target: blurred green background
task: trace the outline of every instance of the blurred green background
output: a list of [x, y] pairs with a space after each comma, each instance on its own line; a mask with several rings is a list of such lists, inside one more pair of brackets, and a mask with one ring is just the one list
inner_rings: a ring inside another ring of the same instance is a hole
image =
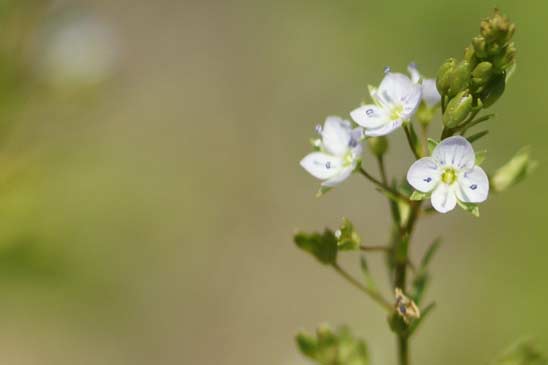
[[[547, 1], [452, 1], [212, 0], [156, 1], [118, 0], [62, 1], [0, 0], [0, 294], [0, 364], [227, 364], [299, 365], [305, 362], [294, 348], [293, 335], [300, 328], [313, 329], [319, 323], [348, 324], [370, 344], [374, 364], [395, 364], [395, 345], [382, 311], [334, 274], [295, 248], [290, 237], [296, 228], [309, 230], [338, 225], [343, 215], [352, 219], [367, 243], [381, 244], [388, 238], [388, 213], [385, 200], [357, 175], [319, 200], [313, 197], [319, 184], [297, 165], [308, 150], [314, 126], [330, 114], [345, 115], [367, 95], [367, 84], [378, 84], [386, 64], [402, 72], [410, 61], [416, 61], [424, 74], [432, 77], [445, 57], [458, 56], [478, 31], [479, 21], [498, 5], [517, 25], [518, 67], [502, 100], [496, 106], [490, 135], [481, 143], [490, 150], [485, 166], [493, 171], [523, 145], [531, 144], [541, 165], [531, 179], [483, 205], [480, 220], [462, 212], [422, 220], [411, 252], [418, 258], [432, 238], [442, 234], [446, 239], [433, 265], [434, 281], [428, 296], [439, 304], [411, 345], [414, 364], [485, 364], [507, 344], [524, 335], [534, 336], [543, 350], [548, 351], [547, 287], [546, 177], [548, 90], [546, 86]], [[390, 137], [389, 173], [402, 175], [412, 161], [401, 130]], [[383, 279], [382, 257], [370, 258], [374, 272]], [[348, 253], [343, 264], [357, 270], [358, 257]]]

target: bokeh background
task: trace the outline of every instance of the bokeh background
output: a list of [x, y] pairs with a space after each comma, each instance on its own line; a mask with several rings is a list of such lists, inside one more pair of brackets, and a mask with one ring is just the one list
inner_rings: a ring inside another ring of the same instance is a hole
[[[294, 348], [293, 335], [299, 328], [314, 329], [318, 323], [348, 324], [370, 344], [373, 364], [395, 364], [395, 345], [382, 311], [329, 270], [295, 248], [290, 237], [297, 228], [309, 230], [338, 225], [342, 216], [352, 219], [367, 243], [382, 244], [388, 237], [388, 210], [382, 197], [357, 175], [320, 199], [313, 197], [319, 184], [297, 165], [308, 150], [314, 126], [330, 114], [345, 115], [367, 95], [367, 84], [379, 83], [384, 65], [403, 71], [414, 60], [425, 75], [433, 76], [445, 57], [459, 56], [478, 30], [479, 21], [497, 5], [517, 23], [518, 68], [502, 100], [496, 106], [489, 136], [481, 143], [490, 150], [484, 166], [494, 170], [523, 145], [531, 144], [540, 166], [531, 179], [481, 206], [481, 220], [461, 212], [421, 221], [412, 250], [417, 259], [432, 239], [443, 234], [444, 244], [433, 264], [434, 282], [427, 296], [439, 305], [412, 342], [413, 359], [416, 364], [484, 364], [516, 338], [533, 335], [542, 349], [548, 352], [546, 206], [548, 112], [546, 1], [492, 1], [246, 0], [70, 0], [62, 1], [0, 0], [0, 364], [75, 364], [296, 365], [306, 363]], [[411, 161], [401, 130], [390, 137], [389, 174], [401, 176]], [[381, 257], [369, 258], [381, 284], [386, 284]], [[342, 263], [356, 273], [358, 256], [346, 254]]]

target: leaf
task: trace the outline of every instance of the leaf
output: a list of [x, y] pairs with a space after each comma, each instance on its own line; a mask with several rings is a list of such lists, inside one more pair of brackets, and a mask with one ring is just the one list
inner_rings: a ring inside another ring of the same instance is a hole
[[416, 303], [420, 304], [428, 285], [430, 281], [430, 276], [427, 269], [429, 263], [441, 244], [441, 240], [442, 239], [438, 238], [433, 241], [427, 250], [422, 259], [412, 284], [413, 291], [411, 296]]
[[421, 269], [426, 269], [426, 268], [430, 262], [434, 254], [436, 253], [442, 242], [441, 238], [437, 237], [431, 244], [427, 250], [421, 261]]
[[525, 339], [517, 342], [495, 359], [492, 363], [494, 365], [548, 365], [548, 362], [546, 358], [536, 347], [531, 340]]
[[317, 364], [322, 365], [342, 364], [347, 365], [369, 365], [369, 355], [367, 345], [363, 340], [355, 338], [347, 327], [341, 327], [334, 331], [330, 329], [327, 325], [322, 325], [317, 329], [315, 337], [301, 331], [296, 337], [297, 346], [304, 356], [312, 360]]
[[337, 255], [337, 240], [332, 231], [326, 229], [323, 234], [316, 233], [308, 234], [302, 232], [295, 234], [294, 241], [298, 247], [314, 256], [322, 263], [327, 265], [335, 263]]
[[417, 191], [413, 191], [413, 192], [410, 197], [410, 200], [415, 201], [419, 201], [424, 199], [428, 197], [429, 197], [430, 194]]
[[530, 155], [530, 147], [524, 147], [517, 152], [509, 161], [495, 172], [491, 180], [492, 189], [498, 192], [501, 192], [518, 183], [531, 174], [536, 168], [538, 164], [536, 161], [531, 160]]
[[428, 316], [435, 307], [435, 302], [432, 302], [421, 311], [421, 317], [411, 323], [410, 327], [408, 331], [408, 336], [410, 336], [415, 332]]
[[481, 150], [476, 152], [475, 164], [479, 166], [485, 161], [487, 153], [487, 150]]
[[372, 276], [370, 272], [367, 263], [366, 258], [363, 254], [360, 258], [360, 267], [365, 280], [365, 284], [368, 288], [372, 289], [376, 289], [377, 288]]
[[337, 241], [338, 250], [343, 251], [354, 250], [358, 250], [360, 246], [361, 240], [359, 236], [355, 231], [352, 223], [347, 218], [343, 218], [343, 222], [339, 229], [335, 233]]
[[439, 142], [431, 138], [428, 138], [427, 143], [428, 149], [431, 155], [435, 148], [439, 143]]
[[328, 192], [333, 188], [331, 187], [321, 186], [319, 190], [317, 191], [316, 196], [318, 198], [322, 196]]
[[488, 130], [484, 130], [484, 131], [479, 132], [467, 138], [470, 143], [472, 143], [482, 138], [488, 134], [489, 132]]
[[480, 216], [479, 207], [477, 204], [471, 203], [465, 203], [457, 200], [457, 204], [464, 210], [472, 214], [473, 216], [478, 217]]

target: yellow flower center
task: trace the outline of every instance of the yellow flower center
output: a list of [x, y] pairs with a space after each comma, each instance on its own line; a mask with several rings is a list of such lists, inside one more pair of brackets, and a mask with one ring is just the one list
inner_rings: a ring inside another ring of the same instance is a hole
[[456, 181], [457, 177], [456, 171], [452, 168], [446, 168], [443, 172], [441, 176], [441, 180], [446, 184], [450, 185], [454, 183]]
[[401, 119], [401, 115], [403, 111], [403, 106], [401, 105], [396, 105], [392, 110], [390, 114], [390, 119], [392, 120], [396, 120]]

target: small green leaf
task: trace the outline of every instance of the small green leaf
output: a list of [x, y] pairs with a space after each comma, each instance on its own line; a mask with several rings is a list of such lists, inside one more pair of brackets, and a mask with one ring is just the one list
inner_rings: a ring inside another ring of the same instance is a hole
[[491, 187], [497, 192], [501, 192], [518, 183], [533, 172], [537, 166], [537, 162], [530, 159], [530, 147], [525, 147], [518, 151], [513, 158], [495, 172], [491, 180]]
[[548, 365], [547, 358], [539, 351], [531, 340], [525, 339], [517, 342], [495, 359], [492, 363], [494, 365]]
[[305, 333], [299, 333], [296, 337], [297, 346], [305, 356], [320, 365], [331, 365], [335, 364], [356, 365], [369, 365], [369, 355], [366, 343], [362, 340], [355, 338], [347, 327], [341, 327], [335, 331], [331, 330], [327, 325], [321, 325], [316, 332], [316, 337]]
[[426, 269], [434, 254], [436, 253], [442, 242], [441, 238], [437, 237], [431, 244], [427, 250], [421, 261], [421, 267], [422, 269]]
[[318, 198], [322, 196], [328, 192], [333, 188], [331, 187], [321, 186], [319, 190], [317, 191], [316, 196]]
[[409, 330], [409, 336], [413, 334], [419, 327], [424, 321], [435, 307], [435, 302], [432, 302], [422, 310], [421, 311], [421, 317], [411, 323]]
[[360, 246], [361, 240], [359, 236], [355, 231], [352, 223], [347, 218], [343, 218], [343, 222], [339, 229], [335, 233], [337, 240], [338, 249], [341, 251], [358, 250]]
[[365, 283], [366, 286], [371, 289], [375, 289], [377, 288], [372, 276], [370, 272], [367, 263], [366, 258], [363, 254], [360, 258], [360, 266], [362, 273], [364, 277]]
[[467, 138], [470, 143], [472, 143], [482, 138], [488, 134], [489, 132], [488, 130], [484, 130], [484, 131], [479, 132]]
[[477, 204], [469, 203], [465, 203], [457, 200], [458, 205], [464, 210], [471, 213], [473, 216], [478, 217], [480, 216], [479, 207]]
[[424, 199], [430, 196], [428, 195], [430, 194], [417, 191], [413, 191], [413, 192], [410, 197], [410, 200], [415, 201], [419, 201]]
[[326, 229], [323, 234], [315, 233], [310, 234], [302, 233], [297, 233], [294, 237], [294, 241], [298, 247], [314, 256], [322, 263], [327, 265], [335, 263], [337, 255], [337, 240], [332, 231]]
[[427, 143], [428, 141], [427, 147], [428, 145], [428, 149], [430, 153], [431, 155], [432, 153], [435, 148], [439, 143], [439, 142], [433, 139], [429, 138], [428, 137]]
[[487, 153], [487, 150], [481, 150], [476, 152], [475, 164], [479, 166], [485, 161]]

